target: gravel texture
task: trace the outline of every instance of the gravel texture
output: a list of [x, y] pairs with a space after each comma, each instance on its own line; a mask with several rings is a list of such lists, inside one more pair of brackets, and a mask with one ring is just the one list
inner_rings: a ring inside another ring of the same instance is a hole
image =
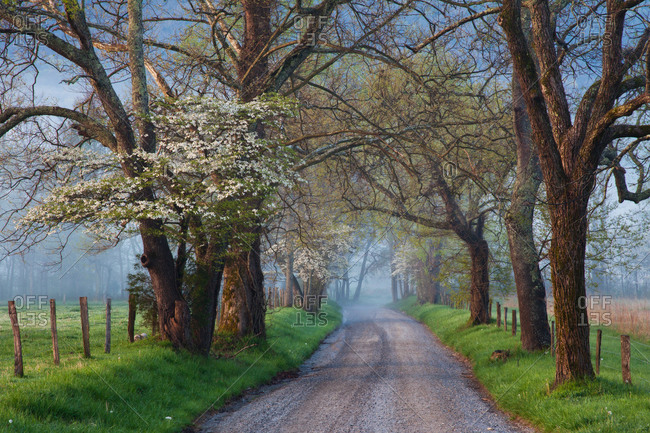
[[229, 405], [196, 426], [196, 432], [346, 432], [390, 433], [399, 432], [534, 432], [535, 430], [513, 423], [508, 416], [494, 408], [494, 404], [480, 388], [467, 365], [418, 322], [398, 312], [380, 307], [356, 306], [344, 309], [344, 324], [328, 337], [311, 359], [304, 364], [298, 377], [265, 387]]

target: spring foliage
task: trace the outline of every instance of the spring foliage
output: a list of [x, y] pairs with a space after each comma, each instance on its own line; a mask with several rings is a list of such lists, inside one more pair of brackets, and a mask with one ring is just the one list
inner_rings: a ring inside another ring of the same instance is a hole
[[[275, 145], [275, 140], [260, 137], [254, 128], [261, 122], [270, 130], [278, 130], [284, 117], [292, 111], [294, 105], [277, 97], [245, 103], [196, 97], [155, 103], [152, 118], [156, 131], [157, 144], [154, 153], [136, 149], [130, 154], [111, 153], [102, 148], [65, 148], [48, 156], [48, 164], [56, 165], [59, 172], [66, 174], [40, 203], [29, 210], [19, 223], [28, 230], [54, 229], [66, 225], [83, 225], [99, 236], [109, 236], [111, 228], [118, 231], [129, 223], [147, 218], [159, 220], [169, 227], [186, 220], [199, 218], [203, 227], [231, 225], [234, 219], [243, 217], [241, 201], [251, 197], [264, 198], [280, 185], [289, 185], [292, 180], [290, 167], [291, 155], [283, 148]], [[135, 167], [136, 175], [126, 175], [125, 166]], [[148, 189], [153, 191], [153, 198], [142, 193]], [[174, 231], [164, 233], [173, 237]]]

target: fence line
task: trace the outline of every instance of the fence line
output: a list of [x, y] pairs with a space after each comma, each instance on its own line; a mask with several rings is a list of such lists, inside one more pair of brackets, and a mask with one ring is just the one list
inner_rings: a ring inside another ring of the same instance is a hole
[[[16, 309], [14, 301], [8, 301], [8, 309], [11, 327], [14, 337], [14, 375], [18, 377], [23, 377], [23, 357], [22, 342], [20, 338], [20, 328], [19, 311]], [[32, 351], [36, 358], [44, 358], [46, 352], [52, 353], [52, 361], [55, 366], [60, 365], [59, 342], [55, 299], [51, 298], [49, 303], [50, 323], [50, 331], [52, 344], [50, 349], [40, 351], [37, 347]], [[87, 297], [80, 297], [79, 301], [81, 325], [81, 333], [83, 348], [83, 354], [77, 354], [86, 358], [90, 358], [90, 326]], [[110, 354], [111, 334], [111, 298], [106, 298], [106, 310], [105, 323], [106, 327], [105, 338], [105, 352]], [[3, 364], [13, 358], [3, 356], [0, 360]], [[71, 347], [64, 339], [62, 342], [65, 347]]]

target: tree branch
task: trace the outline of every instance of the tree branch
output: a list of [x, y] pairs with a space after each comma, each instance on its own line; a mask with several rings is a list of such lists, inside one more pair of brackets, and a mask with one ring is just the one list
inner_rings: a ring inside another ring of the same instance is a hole
[[38, 106], [34, 107], [14, 108], [7, 109], [0, 114], [0, 138], [8, 132], [29, 118], [39, 116], [54, 116], [68, 119], [78, 123], [73, 127], [82, 136], [96, 140], [106, 147], [115, 152], [117, 148], [116, 140], [111, 132], [99, 122], [84, 114], [77, 111], [65, 108], [53, 106]]

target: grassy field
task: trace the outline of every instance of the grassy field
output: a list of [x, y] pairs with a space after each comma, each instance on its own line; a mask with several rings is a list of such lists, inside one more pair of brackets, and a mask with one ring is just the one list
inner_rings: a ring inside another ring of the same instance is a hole
[[[232, 344], [225, 339], [220, 340], [227, 347], [209, 358], [193, 356], [183, 352], [175, 352], [168, 344], [151, 339], [127, 343], [127, 307], [126, 303], [114, 302], [112, 314], [112, 352], [104, 354], [104, 305], [91, 303], [89, 310], [91, 335], [91, 359], [83, 359], [79, 312], [79, 305], [57, 305], [57, 316], [61, 362], [60, 368], [53, 366], [49, 322], [49, 305], [40, 310], [35, 306], [20, 312], [25, 378], [13, 378], [13, 342], [6, 306], [0, 320], [0, 432], [179, 432], [212, 405], [217, 408], [230, 398], [249, 388], [270, 381], [277, 373], [298, 367], [318, 346], [320, 341], [340, 323], [341, 317], [335, 304], [324, 306], [327, 322], [305, 327], [308, 322], [301, 311], [290, 308], [270, 311], [267, 316], [268, 338], [266, 342], [253, 340]], [[136, 332], [151, 332], [147, 329], [136, 327]], [[243, 346], [257, 344], [238, 353]], [[297, 322], [304, 326], [293, 326]]]
[[[600, 318], [601, 322], [609, 324], [619, 332], [624, 334], [628, 334], [635, 337], [641, 341], [650, 342], [650, 301], [641, 299], [622, 298], [606, 295], [595, 294], [588, 297], [589, 300], [585, 302], [588, 309], [588, 314], [590, 318]], [[517, 309], [517, 299], [513, 295], [501, 301], [503, 306]], [[553, 299], [547, 299], [547, 311], [550, 317], [554, 314], [553, 310], [554, 306]]]
[[[548, 353], [529, 354], [522, 351], [519, 339], [493, 324], [467, 328], [465, 324], [469, 317], [469, 312], [438, 305], [418, 306], [414, 297], [396, 303], [396, 307], [427, 325], [442, 341], [470, 359], [477, 377], [487, 388], [499, 406], [512, 414], [529, 420], [544, 431], [561, 432], [650, 432], [650, 346], [638, 340], [632, 340], [632, 353], [631, 366], [633, 386], [622, 384], [620, 350], [620, 335], [613, 328], [603, 327], [601, 374], [595, 381], [584, 384], [575, 383], [559, 387], [551, 393], [550, 388], [554, 378], [554, 358]], [[490, 361], [490, 354], [497, 349], [509, 349], [514, 355], [505, 363]], [[591, 342], [595, 348], [597, 327], [592, 327]]]

